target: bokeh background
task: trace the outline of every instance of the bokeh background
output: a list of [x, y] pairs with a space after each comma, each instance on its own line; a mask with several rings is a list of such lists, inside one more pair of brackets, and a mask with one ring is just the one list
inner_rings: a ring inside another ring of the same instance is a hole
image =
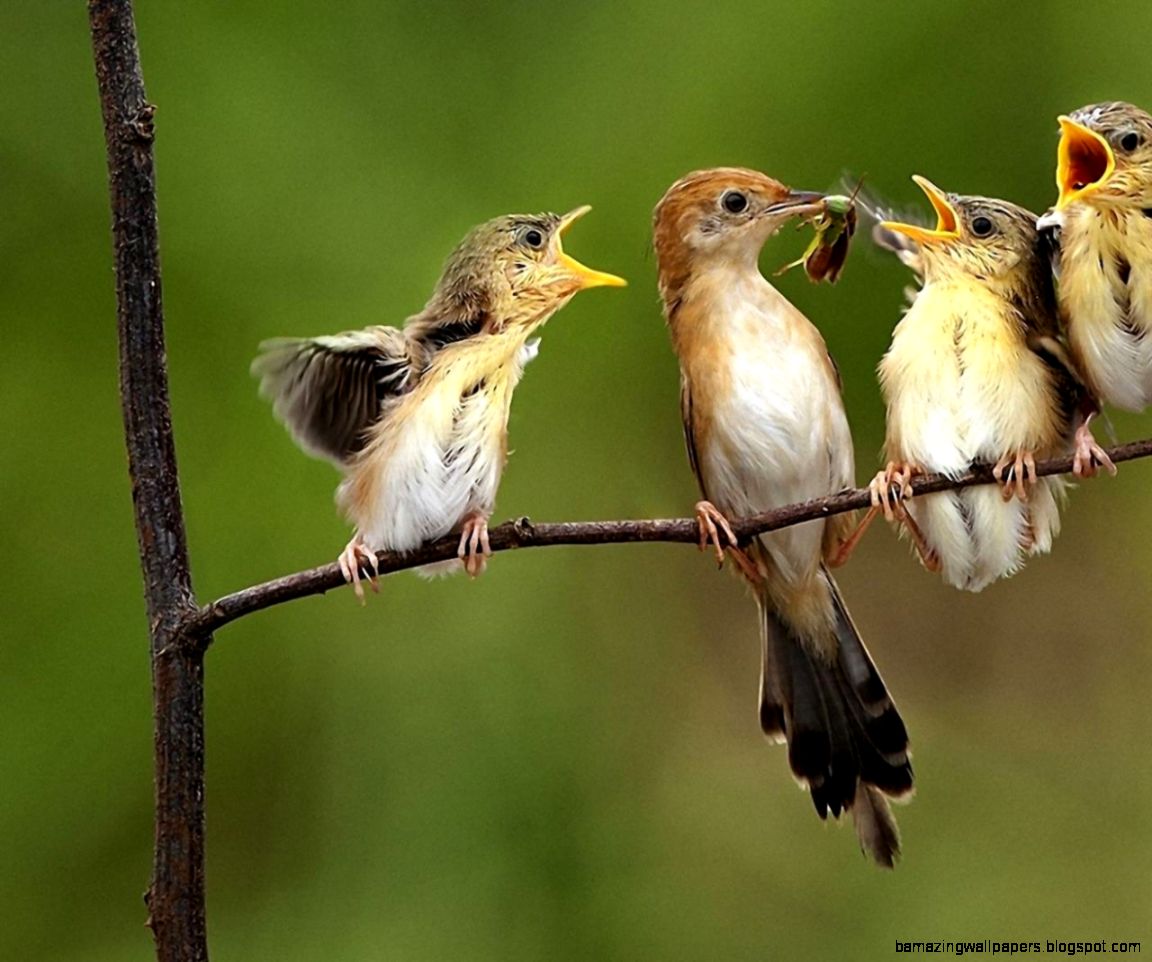
[[[364, 610], [344, 591], [260, 613], [219, 633], [208, 662], [209, 927], [215, 958], [251, 960], [886, 959], [899, 939], [1148, 939], [1152, 852], [1152, 605], [1152, 466], [1139, 462], [1075, 492], [1055, 555], [974, 597], [943, 588], [879, 525], [840, 579], [914, 735], [919, 793], [900, 813], [907, 855], [893, 874], [871, 868], [847, 828], [821, 824], [756, 726], [756, 617], [739, 584], [683, 545], [550, 549], [500, 555], [479, 582], [392, 577]], [[403, 3], [232, 0], [229, 4], [142, 4], [138, 15], [148, 93], [158, 107], [158, 176], [173, 405], [196, 586], [201, 599], [334, 558], [348, 535], [332, 504], [335, 472], [298, 452], [257, 395], [246, 367], [261, 338], [398, 322], [422, 305], [446, 253], [470, 225], [501, 212], [595, 206], [568, 246], [590, 264], [628, 276], [630, 288], [582, 295], [551, 323], [513, 405], [511, 458], [496, 514], [547, 520], [686, 515], [696, 495], [681, 448], [675, 364], [660, 315], [648, 238], [650, 210], [668, 184], [688, 169], [724, 163], [760, 167], [801, 188], [826, 188], [854, 173], [897, 203], [924, 209], [908, 175], [921, 171], [948, 189], [1005, 196], [1041, 210], [1054, 198], [1055, 115], [1101, 98], [1152, 104], [1146, 56], [1152, 9], [1136, 0], [1088, 12], [1082, 4], [751, 2]], [[145, 625], [120, 426], [104, 148], [82, 4], [0, 5], [0, 330], [0, 624], [0, 959], [111, 962], [151, 957], [141, 898], [151, 863], [150, 699]], [[884, 418], [873, 372], [901, 306], [902, 268], [859, 243], [837, 288], [813, 287], [796, 271], [778, 283], [822, 328], [843, 370], [861, 481], [875, 471]], [[768, 246], [766, 272], [792, 258], [806, 239], [789, 233]], [[1152, 434], [1149, 416], [1112, 419], [1122, 440]]]

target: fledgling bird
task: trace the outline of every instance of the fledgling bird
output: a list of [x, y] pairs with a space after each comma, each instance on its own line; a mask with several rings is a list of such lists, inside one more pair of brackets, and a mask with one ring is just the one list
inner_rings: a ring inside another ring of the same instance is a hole
[[1152, 115], [1128, 103], [1112, 102], [1087, 106], [1059, 119], [1061, 129], [1056, 176], [1059, 195], [1055, 207], [1040, 219], [1042, 229], [1055, 229], [1059, 247], [1053, 261], [1058, 275], [1058, 297], [1072, 357], [1098, 398], [1125, 410], [1140, 411], [1152, 403], [1152, 269]]
[[486, 527], [507, 455], [507, 425], [513, 390], [539, 346], [530, 336], [581, 289], [626, 284], [621, 278], [587, 268], [562, 251], [561, 236], [591, 208], [584, 206], [565, 214], [505, 215], [474, 228], [450, 255], [429, 302], [401, 328], [383, 326], [307, 339], [276, 339], [265, 342], [252, 367], [276, 412], [305, 452], [333, 461], [346, 475], [337, 492], [337, 502], [357, 530], [339, 558], [341, 569], [362, 601], [361, 569], [374, 575], [378, 550], [407, 551], [452, 532], [460, 531], [459, 556], [470, 576], [479, 574], [490, 551]]
[[[893, 221], [880, 223], [873, 236], [918, 274], [922, 285], [894, 331], [891, 346], [878, 366], [887, 409], [886, 468], [872, 480], [873, 507], [864, 524], [882, 507], [889, 519], [899, 516], [925, 565], [956, 587], [974, 592], [1018, 570], [1027, 556], [1048, 552], [1060, 526], [1059, 508], [1066, 484], [1060, 477], [1036, 477], [1034, 459], [1060, 455], [1083, 443], [1082, 458], [1104, 454], [1073, 429], [1087, 390], [1076, 378], [1060, 340], [1054, 294], [1032, 212], [1002, 200], [945, 193], [923, 177], [914, 177], [937, 213], [936, 229]], [[995, 462], [994, 474], [1004, 487], [981, 486], [927, 495], [904, 502], [913, 475], [932, 471], [958, 476], [980, 461]]]
[[807, 786], [820, 818], [850, 811], [862, 846], [879, 864], [891, 866], [899, 851], [898, 831], [885, 796], [904, 796], [913, 788], [906, 729], [827, 569], [852, 522], [842, 515], [763, 534], [740, 550], [727, 520], [840, 491], [854, 484], [854, 453], [835, 368], [819, 331], [761, 275], [757, 258], [767, 238], [793, 218], [814, 218], [824, 213], [823, 195], [792, 191], [763, 173], [737, 168], [721, 168], [691, 173], [670, 187], [654, 211], [654, 240], [664, 312], [681, 369], [682, 417], [690, 462], [705, 500], [697, 505], [702, 547], [711, 539], [723, 558], [723, 541], [756, 596], [760, 612], [762, 647], [759, 720], [766, 736], [787, 741], [791, 770]]

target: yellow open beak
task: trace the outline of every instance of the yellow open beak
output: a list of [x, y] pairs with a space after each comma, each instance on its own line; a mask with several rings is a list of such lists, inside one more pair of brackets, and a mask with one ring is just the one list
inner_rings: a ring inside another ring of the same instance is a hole
[[1115, 170], [1115, 158], [1111, 147], [1105, 138], [1089, 128], [1065, 116], [1060, 116], [1061, 136], [1058, 149], [1058, 161], [1056, 178], [1059, 194], [1056, 209], [1060, 210], [1102, 186]]
[[[615, 275], [590, 269], [559, 249], [558, 254], [559, 265], [577, 281], [580, 289], [584, 289], [601, 286], [611, 286], [618, 287], [627, 286], [627, 281]], [[588, 205], [583, 205], [562, 216], [558, 233], [561, 238], [574, 222], [589, 212], [592, 208]]]
[[912, 179], [922, 190], [930, 201], [937, 215], [937, 225], [933, 230], [917, 225], [891, 221], [882, 222], [881, 227], [903, 234], [920, 243], [930, 243], [957, 239], [960, 235], [958, 216], [948, 200], [946, 194], [924, 177], [914, 174]]

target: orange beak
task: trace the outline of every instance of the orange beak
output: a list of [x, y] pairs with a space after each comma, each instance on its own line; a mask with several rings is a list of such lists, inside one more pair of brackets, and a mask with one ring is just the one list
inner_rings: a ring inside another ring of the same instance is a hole
[[1056, 178], [1059, 194], [1056, 209], [1061, 210], [1103, 186], [1115, 169], [1115, 158], [1111, 147], [1101, 135], [1066, 116], [1060, 116], [1061, 136], [1058, 148], [1058, 161]]
[[914, 174], [912, 179], [921, 189], [929, 199], [937, 215], [937, 226], [931, 230], [919, 225], [890, 221], [881, 222], [881, 227], [906, 235], [919, 243], [932, 243], [959, 239], [960, 234], [958, 216], [948, 200], [946, 194], [924, 177]]
[[[558, 251], [558, 260], [560, 265], [577, 284], [580, 289], [602, 286], [626, 286], [627, 282], [618, 276], [588, 268], [563, 251], [561, 246]], [[557, 233], [562, 237], [576, 220], [588, 213], [592, 209], [588, 204], [571, 211], [563, 216]]]

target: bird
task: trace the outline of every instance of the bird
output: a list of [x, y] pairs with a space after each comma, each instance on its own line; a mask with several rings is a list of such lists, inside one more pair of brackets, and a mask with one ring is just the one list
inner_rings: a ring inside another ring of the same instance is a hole
[[1152, 115], [1127, 102], [1106, 102], [1087, 106], [1058, 118], [1061, 130], [1057, 156], [1058, 201], [1040, 220], [1040, 226], [1055, 242], [1054, 266], [1058, 281], [1058, 300], [1072, 358], [1099, 399], [1123, 410], [1140, 411], [1152, 404], [1152, 244]]
[[[1074, 448], [1079, 462], [1106, 455], [1077, 430], [1087, 390], [1061, 339], [1051, 275], [1039, 237], [1034, 213], [1004, 200], [946, 193], [924, 177], [913, 177], [937, 213], [936, 228], [898, 221], [881, 221], [872, 236], [914, 271], [922, 287], [911, 292], [911, 301], [878, 368], [887, 411], [885, 449], [886, 467], [871, 480], [872, 507], [862, 527], [881, 509], [890, 520], [901, 520], [923, 563], [954, 587], [974, 592], [1020, 569], [1026, 557], [1048, 552], [1060, 528], [1060, 508], [1067, 482], [1059, 477], [1036, 477], [1035, 458], [1054, 457]], [[996, 463], [992, 472], [1003, 488], [979, 486], [911, 498], [911, 477], [931, 471], [956, 477], [983, 460]]]
[[842, 514], [763, 534], [740, 547], [728, 520], [840, 491], [854, 486], [854, 452], [836, 369], [820, 332], [759, 272], [758, 257], [767, 239], [792, 219], [811, 220], [825, 213], [822, 194], [791, 190], [766, 174], [743, 168], [723, 167], [689, 173], [671, 186], [655, 208], [653, 232], [663, 310], [681, 372], [681, 412], [689, 461], [704, 499], [695, 506], [702, 550], [711, 541], [719, 560], [731, 556], [758, 603], [761, 635], [760, 726], [769, 739], [787, 742], [789, 764], [822, 819], [851, 813], [862, 849], [881, 865], [891, 868], [900, 851], [899, 832], [886, 797], [906, 797], [913, 789], [906, 728], [828, 570], [852, 521]]
[[408, 552], [434, 539], [459, 531], [458, 560], [428, 567], [433, 574], [463, 567], [473, 578], [482, 571], [491, 552], [487, 526], [507, 456], [507, 427], [513, 391], [540, 344], [532, 334], [582, 289], [627, 284], [621, 277], [589, 269], [562, 250], [561, 236], [591, 208], [583, 205], [562, 216], [553, 213], [501, 215], [472, 229], [449, 256], [429, 301], [401, 327], [379, 326], [313, 338], [277, 338], [264, 342], [251, 368], [264, 395], [304, 452], [333, 462], [345, 475], [337, 491], [337, 503], [356, 530], [337, 561], [363, 604], [362, 570], [376, 589], [377, 551]]

